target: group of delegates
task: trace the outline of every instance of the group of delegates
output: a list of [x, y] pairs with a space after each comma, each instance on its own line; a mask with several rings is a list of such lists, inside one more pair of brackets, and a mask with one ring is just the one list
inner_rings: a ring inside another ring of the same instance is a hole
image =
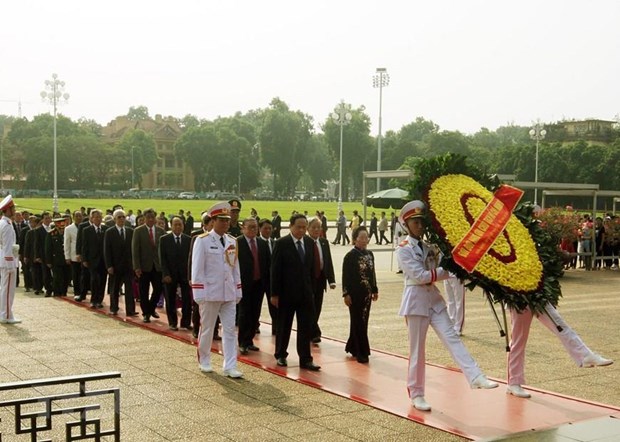
[[[425, 400], [425, 345], [428, 328], [432, 327], [449, 351], [453, 359], [459, 366], [472, 388], [490, 389], [498, 387], [497, 383], [488, 379], [467, 350], [459, 336], [463, 328], [455, 324], [459, 317], [455, 315], [454, 320], [449, 317], [446, 304], [434, 282], [447, 280], [455, 277], [439, 266], [440, 257], [430, 245], [423, 241], [425, 228], [426, 208], [424, 202], [417, 200], [406, 204], [401, 211], [400, 220], [409, 235], [401, 242], [396, 251], [397, 258], [404, 275], [405, 286], [399, 315], [405, 316], [409, 334], [410, 351], [407, 387], [412, 404], [417, 410], [430, 411], [432, 406]], [[525, 351], [532, 319], [535, 317], [553, 333], [557, 336], [578, 367], [606, 366], [614, 362], [590, 350], [579, 336], [564, 320], [552, 305], [548, 304], [545, 308], [545, 314], [536, 314], [528, 309], [521, 312], [510, 309], [512, 324], [510, 350], [508, 357], [508, 380], [507, 393], [519, 398], [528, 398], [532, 395], [521, 386], [525, 383]]]
[[[217, 317], [221, 319], [223, 343], [223, 374], [235, 378], [242, 376], [237, 364], [237, 348], [243, 356], [260, 349], [252, 341], [256, 333], [264, 295], [267, 297], [272, 321], [272, 333], [275, 337], [275, 357], [277, 367], [287, 367], [293, 319], [297, 320], [296, 348], [300, 368], [317, 372], [322, 368], [313, 362], [312, 345], [321, 342], [320, 316], [325, 291], [336, 287], [332, 258], [321, 215], [308, 219], [305, 213], [293, 213], [289, 221], [289, 233], [276, 240], [271, 237], [272, 221], [250, 217], [238, 222], [239, 201], [216, 204], [208, 210], [212, 225], [196, 238], [191, 255], [191, 285], [195, 302], [199, 305], [201, 322], [198, 347], [199, 369], [206, 373], [212, 372], [211, 355], [212, 336], [217, 328]], [[346, 350], [361, 363], [367, 363], [370, 350], [368, 339], [368, 320], [371, 302], [378, 298], [374, 257], [367, 249], [369, 238], [365, 227], [357, 226], [352, 233], [354, 246], [343, 260], [343, 301], [349, 308], [351, 324]], [[238, 336], [235, 335], [235, 318], [238, 309]], [[233, 233], [238, 227], [241, 234], [235, 238]]]

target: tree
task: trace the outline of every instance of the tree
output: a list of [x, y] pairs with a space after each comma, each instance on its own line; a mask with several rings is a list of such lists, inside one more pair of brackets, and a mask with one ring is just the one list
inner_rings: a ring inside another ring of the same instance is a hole
[[151, 119], [147, 106], [142, 106], [133, 107], [135, 106], [130, 107], [128, 112], [126, 116], [129, 120], [134, 121], [149, 120]]
[[264, 113], [264, 117], [260, 131], [259, 139], [265, 164], [270, 168], [274, 176], [274, 193], [289, 196], [293, 194], [300, 173], [302, 160], [312, 132], [312, 119], [299, 111], [291, 111], [286, 103], [275, 97], [269, 107]]

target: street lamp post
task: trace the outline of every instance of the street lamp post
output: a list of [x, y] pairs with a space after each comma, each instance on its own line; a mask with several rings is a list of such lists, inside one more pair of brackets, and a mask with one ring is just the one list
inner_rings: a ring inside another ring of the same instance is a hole
[[534, 204], [537, 205], [538, 178], [539, 154], [539, 144], [541, 140], [545, 138], [546, 134], [547, 133], [539, 119], [538, 119], [531, 130], [529, 132], [530, 138], [536, 141], [535, 167], [535, 187]]
[[54, 73], [52, 76], [52, 80], [45, 80], [45, 90], [40, 93], [41, 96], [44, 101], [48, 101], [53, 107], [53, 171], [54, 175], [53, 202], [53, 211], [57, 214], [59, 210], [58, 205], [57, 168], [57, 107], [63, 99], [65, 103], [69, 98], [69, 94], [64, 92], [65, 82], [58, 79], [58, 75]]
[[340, 126], [340, 141], [339, 164], [339, 186], [338, 209], [339, 214], [342, 210], [342, 190], [343, 186], [342, 179], [343, 155], [343, 127], [351, 122], [352, 117], [350, 104], [345, 104], [343, 99], [335, 108], [331, 116], [335, 123]]
[[[382, 142], [382, 91], [383, 87], [387, 87], [389, 84], [389, 75], [386, 68], [377, 68], [376, 73], [373, 77], [373, 88], [379, 88], [379, 110], [378, 133], [378, 148], [377, 171], [381, 171], [381, 164]], [[380, 183], [381, 179], [377, 177], [377, 191], [381, 190], [380, 189]]]

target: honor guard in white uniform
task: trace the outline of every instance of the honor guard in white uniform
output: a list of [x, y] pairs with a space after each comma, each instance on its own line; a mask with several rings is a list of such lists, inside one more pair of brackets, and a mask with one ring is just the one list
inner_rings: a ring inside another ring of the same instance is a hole
[[242, 299], [241, 282], [236, 239], [226, 233], [229, 227], [231, 205], [225, 201], [211, 207], [208, 212], [209, 217], [214, 221], [212, 230], [196, 237], [192, 251], [191, 282], [194, 300], [199, 306], [201, 319], [198, 346], [198, 355], [201, 372], [209, 373], [213, 371], [211, 363], [211, 347], [213, 339], [213, 330], [218, 314], [222, 322], [223, 336], [224, 375], [234, 378], [242, 377], [242, 373], [237, 368], [237, 339], [235, 327], [236, 304]]
[[19, 252], [19, 247], [16, 243], [16, 237], [12, 222], [12, 218], [15, 211], [14, 203], [11, 195], [8, 195], [0, 204], [0, 210], [2, 214], [0, 221], [0, 323], [5, 324], [14, 324], [22, 322], [15, 317], [12, 309], [15, 293], [16, 283], [17, 267]]
[[425, 225], [426, 209], [424, 203], [416, 200], [408, 203], [402, 208], [399, 220], [409, 233], [396, 250], [397, 259], [404, 274], [405, 287], [399, 314], [405, 317], [408, 328], [410, 347], [409, 363], [407, 387], [412, 404], [417, 410], [428, 411], [432, 409], [425, 399], [425, 344], [428, 327], [432, 326], [442, 342], [448, 349], [453, 359], [460, 367], [472, 388], [496, 388], [498, 384], [487, 379], [467, 350], [456, 332], [446, 310], [446, 304], [434, 282], [448, 279], [449, 272], [438, 266], [440, 258], [438, 250], [422, 241]]

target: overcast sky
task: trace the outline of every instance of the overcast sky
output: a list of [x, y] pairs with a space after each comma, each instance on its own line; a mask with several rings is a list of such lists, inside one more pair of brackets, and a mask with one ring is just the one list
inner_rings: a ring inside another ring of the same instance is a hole
[[45, 81], [57, 72], [71, 98], [60, 112], [74, 119], [84, 116], [104, 124], [128, 111], [130, 106], [146, 105], [151, 113], [181, 117], [189, 113], [208, 119], [267, 106], [276, 96], [322, 123], [341, 98], [355, 106], [365, 106], [377, 133], [379, 110], [379, 90], [373, 88], [372, 77], [377, 67], [387, 67], [391, 82], [383, 91], [383, 130], [396, 130], [419, 116], [435, 121], [442, 129], [473, 133], [485, 126], [492, 130], [507, 124], [528, 125], [538, 117], [545, 123], [565, 119], [599, 118], [611, 121], [620, 111], [620, 0], [421, 1], [227, 0], [150, 1], [12, 0], [3, 2], [0, 11], [0, 114], [17, 115], [17, 101], [21, 99], [23, 115], [28, 118], [51, 109], [39, 99]]

